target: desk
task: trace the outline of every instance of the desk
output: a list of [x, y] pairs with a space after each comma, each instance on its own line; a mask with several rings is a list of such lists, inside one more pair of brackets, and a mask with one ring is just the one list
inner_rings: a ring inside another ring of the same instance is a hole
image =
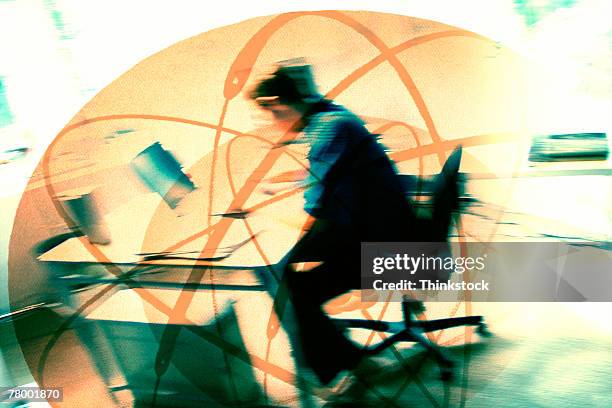
[[[174, 323], [186, 326], [209, 327], [212, 334], [218, 335], [211, 324], [216, 320], [223, 319], [224, 339], [258, 357], [266, 359], [266, 327], [272, 308], [271, 299], [258, 277], [258, 272], [267, 273], [267, 266], [278, 262], [298, 240], [305, 215], [295, 211], [282, 212], [272, 206], [249, 216], [247, 221], [253, 230], [248, 231], [243, 220], [234, 220], [222, 242], [219, 251], [236, 244], [242, 244], [225, 258], [215, 261], [196, 260], [208, 237], [202, 236], [179, 248], [177, 252], [195, 252], [176, 259], [147, 260], [140, 254], [164, 251], [172, 244], [205, 229], [205, 215], [193, 210], [180, 218], [155, 194], [144, 194], [103, 217], [111, 233], [111, 244], [94, 246], [109, 260], [101, 263], [87, 248], [86, 237], [72, 237], [38, 257], [57, 277], [64, 294], [66, 304], [75, 310], [90, 300], [105, 287], [110, 289], [106, 295], [84, 311], [84, 319], [100, 329], [113, 352], [124, 381], [137, 399], [148, 399], [146, 388], [154, 384], [154, 363], [161, 333], [168, 322], [168, 316], [144, 301], [141, 295], [143, 290], [169, 308], [173, 308], [183, 287], [194, 297], [185, 314], [185, 320]], [[209, 358], [220, 364], [219, 350], [185, 328], [177, 341], [177, 360], [164, 377], [161, 391], [170, 393], [176, 398], [176, 390], [195, 396], [205, 386], [209, 395], [217, 385], [217, 398], [231, 400], [233, 396], [229, 386], [206, 380], [206, 375], [223, 377], [221, 367], [211, 368], [202, 367], [193, 360], [193, 351], [205, 353], [196, 357], [203, 362]], [[251, 401], [259, 399], [257, 382], [262, 383], [264, 373], [243, 362], [231, 361], [232, 372], [240, 372], [241, 399]], [[278, 334], [270, 359], [292, 371], [288, 340], [283, 332]], [[123, 274], [138, 266], [140, 271], [130, 276], [141, 288], [129, 288], [107, 269], [111, 265]], [[193, 268], [202, 268], [204, 273], [200, 282], [184, 284]], [[293, 387], [268, 376], [268, 384], [275, 384], [279, 392], [291, 394]], [[301, 194], [296, 194], [289, 208], [301, 205]], [[95, 356], [100, 342], [99, 338], [90, 349], [90, 355]], [[158, 220], [173, 229], [159, 229], [155, 224]], [[108, 385], [122, 383], [116, 379], [104, 378]], [[203, 400], [194, 396], [195, 406], [201, 406]], [[257, 247], [264, 250], [265, 262]], [[256, 233], [256, 242], [251, 238], [251, 232]], [[280, 204], [288, 209], [286, 201]], [[220, 217], [213, 217], [213, 224]], [[101, 373], [114, 371], [105, 369]], [[206, 254], [211, 257], [219, 254]]]
[[[235, 289], [263, 289], [254, 270], [278, 263], [298, 240], [306, 214], [298, 211], [280, 212], [277, 204], [262, 209], [249, 216], [247, 221], [252, 230], [247, 229], [243, 220], [235, 219], [222, 240], [218, 250], [205, 254], [206, 259], [218, 257], [218, 261], [197, 259], [209, 236], [197, 234], [206, 229], [206, 216], [196, 209], [201, 191], [196, 190], [186, 198], [187, 215], [179, 216], [165, 204], [156, 193], [144, 194], [118, 208], [103, 218], [111, 234], [111, 243], [107, 245], [91, 245], [103, 254], [106, 259], [101, 261], [91, 253], [86, 237], [75, 237], [67, 240], [38, 257], [39, 261], [44, 262], [57, 271], [61, 269], [61, 278], [74, 284], [115, 283], [116, 276], [109, 272], [109, 265], [125, 273], [137, 267], [140, 271], [131, 277], [144, 286], [181, 287], [194, 267], [205, 269], [200, 288], [206, 288], [213, 284], [220, 288]], [[140, 254], [162, 252], [174, 244], [194, 236], [198, 237], [174, 249], [176, 257], [149, 260]], [[301, 205], [302, 196], [297, 194], [281, 203], [285, 210]], [[199, 284], [189, 283], [189, 287], [196, 289]], [[213, 223], [219, 221], [220, 215], [212, 218]]]
[[[149, 193], [138, 197], [105, 216], [104, 220], [111, 234], [111, 244], [94, 246], [103, 253], [109, 262], [101, 262], [87, 248], [84, 242], [85, 238], [71, 238], [38, 257], [39, 261], [88, 264], [112, 263], [116, 265], [138, 265], [151, 264], [175, 266], [208, 266], [224, 268], [255, 268], [277, 263], [297, 241], [307, 214], [299, 214], [299, 193], [282, 202], [284, 209], [281, 214], [278, 205], [259, 210], [248, 217], [247, 221], [256, 235], [257, 244], [265, 251], [265, 262], [254, 242], [247, 242], [252, 235], [241, 220], [234, 220], [215, 253], [205, 253], [206, 258], [213, 258], [226, 254], [226, 248], [245, 243], [227, 257], [218, 261], [204, 261], [196, 259], [207, 243], [208, 235], [197, 235], [206, 229], [206, 216], [193, 209], [185, 216], [179, 216], [168, 207], [157, 194]], [[158, 259], [149, 262], [141, 254], [163, 252], [175, 244], [193, 236], [198, 237], [174, 249], [182, 259]], [[221, 216], [212, 216], [212, 223], [218, 222]], [[184, 204], [194, 206], [195, 197], [188, 197], [192, 202]]]

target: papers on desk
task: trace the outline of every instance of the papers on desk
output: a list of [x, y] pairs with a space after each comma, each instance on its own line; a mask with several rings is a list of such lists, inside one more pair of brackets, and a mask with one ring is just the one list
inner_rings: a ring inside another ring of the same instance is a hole
[[183, 198], [195, 189], [195, 186], [191, 180], [183, 171], [181, 165], [175, 157], [169, 151], [165, 150], [159, 142], [155, 142], [137, 155], [131, 162], [131, 167], [144, 183], [150, 190], [158, 193], [170, 207], [174, 209]]
[[110, 233], [100, 213], [96, 199], [96, 188], [89, 192], [83, 192], [79, 194], [68, 194], [57, 198], [71, 219], [73, 226], [79, 229], [82, 233], [86, 235], [91, 243], [104, 245], [109, 244], [111, 240]]

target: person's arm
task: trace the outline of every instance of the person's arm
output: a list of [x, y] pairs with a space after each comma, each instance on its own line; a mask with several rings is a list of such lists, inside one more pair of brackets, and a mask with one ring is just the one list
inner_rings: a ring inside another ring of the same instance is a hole
[[278, 193], [296, 188], [300, 188], [304, 186], [304, 179], [307, 177], [308, 171], [307, 169], [302, 169], [298, 170], [286, 172], [263, 180], [265, 184], [262, 189], [263, 194], [274, 195]]
[[270, 183], [283, 183], [299, 181], [303, 180], [307, 177], [308, 171], [305, 167], [303, 169], [291, 171], [284, 172], [275, 176], [266, 179], [263, 181]]
[[306, 188], [305, 195], [305, 210], [312, 215], [319, 208], [320, 200], [325, 188], [324, 184], [328, 174], [344, 153], [348, 146], [351, 123], [350, 121], [335, 114], [329, 114], [318, 118], [317, 122], [312, 124], [313, 128], [309, 129], [310, 137], [312, 138], [310, 150], [308, 156], [310, 166], [308, 174], [304, 180], [302, 186]]
[[343, 119], [336, 114], [324, 114], [313, 120], [308, 131], [307, 137], [310, 148], [308, 155], [309, 169], [300, 170], [293, 172], [288, 172], [265, 180], [266, 182], [278, 185], [266, 185], [263, 190], [264, 194], [272, 195], [295, 188], [305, 188], [306, 207], [315, 207], [322, 193], [323, 187], [320, 182], [325, 178], [334, 164], [342, 154], [346, 146], [346, 136], [343, 132]]

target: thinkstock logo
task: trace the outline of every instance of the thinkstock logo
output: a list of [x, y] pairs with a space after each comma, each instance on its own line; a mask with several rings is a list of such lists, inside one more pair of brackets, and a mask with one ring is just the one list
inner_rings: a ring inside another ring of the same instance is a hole
[[488, 301], [504, 302], [513, 301], [541, 302], [546, 301], [612, 301], [612, 288], [606, 268], [609, 263], [606, 248], [599, 248], [593, 244], [550, 242], [464, 242], [460, 243], [402, 242], [363, 242], [361, 248], [361, 292], [369, 299], [378, 294], [378, 298], [401, 301], [405, 294], [420, 300], [437, 301], [458, 301], [466, 299], [477, 302]]

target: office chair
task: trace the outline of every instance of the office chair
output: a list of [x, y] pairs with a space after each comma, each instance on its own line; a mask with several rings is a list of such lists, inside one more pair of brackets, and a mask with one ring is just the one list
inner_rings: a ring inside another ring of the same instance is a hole
[[[453, 361], [444, 354], [441, 348], [427, 338], [424, 333], [462, 326], [476, 326], [477, 333], [483, 337], [491, 335], [486, 326], [483, 316], [474, 316], [456, 317], [431, 320], [417, 320], [414, 316], [424, 310], [423, 302], [404, 296], [402, 304], [403, 321], [399, 322], [359, 319], [347, 319], [331, 318], [337, 327], [342, 330], [353, 328], [360, 328], [393, 334], [377, 345], [364, 349], [365, 355], [376, 355], [397, 342], [415, 342], [421, 345], [434, 356], [440, 368], [442, 380], [450, 380], [452, 376]], [[427, 226], [421, 230], [431, 231], [424, 240], [439, 241], [446, 241], [452, 221], [453, 212], [458, 209], [460, 192], [459, 168], [462, 151], [460, 145], [451, 154], [444, 165], [439, 175], [436, 176], [431, 184], [431, 220], [419, 220]]]

